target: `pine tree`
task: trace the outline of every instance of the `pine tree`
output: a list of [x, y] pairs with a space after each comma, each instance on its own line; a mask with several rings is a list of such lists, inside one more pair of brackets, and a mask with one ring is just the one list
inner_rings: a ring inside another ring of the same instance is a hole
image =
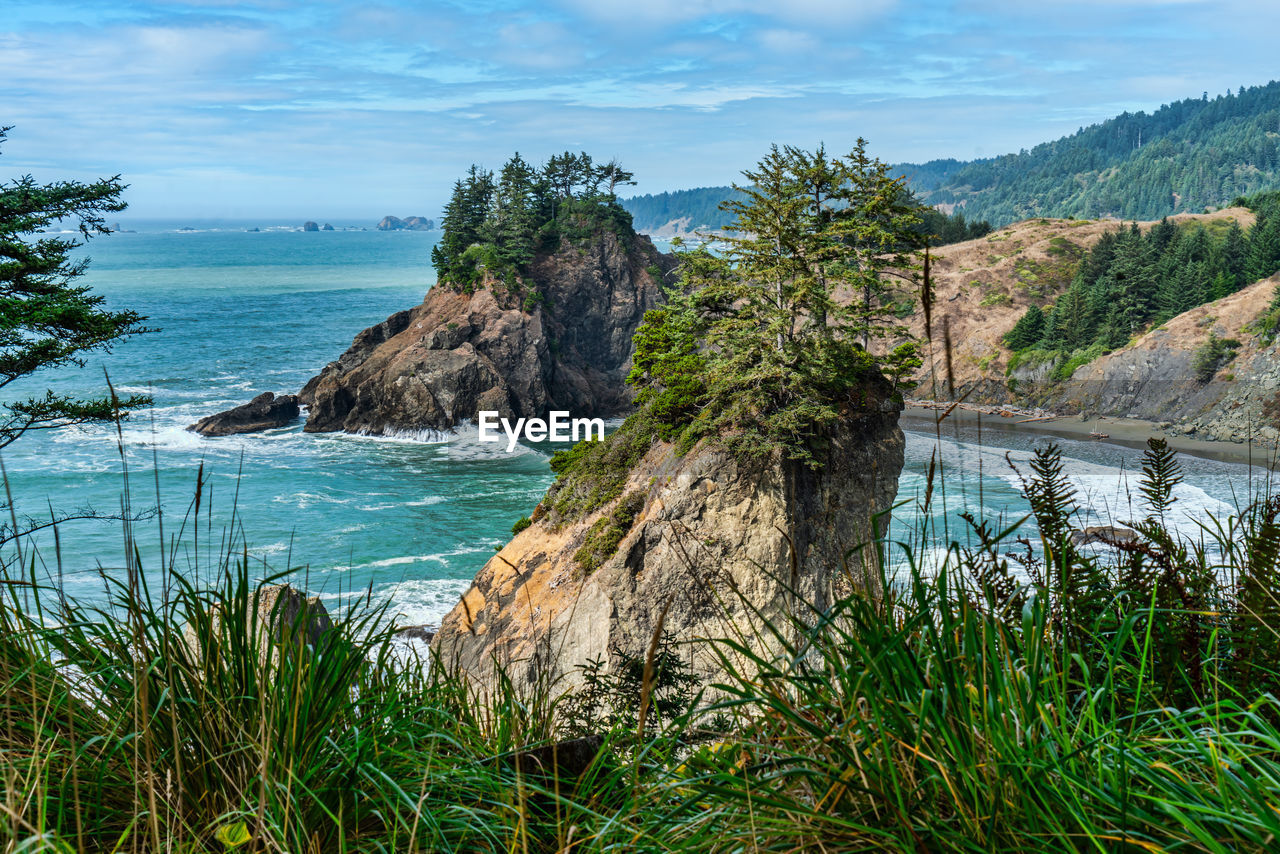
[[[886, 176], [886, 166], [866, 156], [862, 140], [849, 156], [829, 159], [823, 149], [811, 152], [773, 146], [755, 169], [743, 172], [751, 184], [737, 188], [743, 198], [724, 203], [735, 216], [726, 251], [718, 258], [703, 250], [683, 253], [681, 287], [667, 307], [648, 318], [638, 334], [633, 383], [640, 387], [642, 399], [679, 399], [689, 421], [680, 428], [716, 436], [749, 457], [778, 452], [812, 462], [810, 440], [842, 415], [853, 389], [868, 381], [875, 362], [858, 341], [869, 339], [874, 316], [861, 306], [844, 308], [831, 298], [837, 288], [878, 296], [888, 263], [910, 268], [918, 220], [905, 204], [901, 185]], [[692, 379], [687, 373], [692, 352], [701, 360], [701, 375]], [[698, 390], [696, 405], [688, 402], [690, 388]]]
[[458, 179], [455, 183], [449, 200], [444, 207], [441, 225], [443, 234], [431, 252], [432, 263], [436, 270], [438, 280], [443, 282], [451, 278], [463, 253], [471, 244], [476, 236], [468, 226], [469, 220], [466, 208], [466, 191], [462, 181]]
[[1246, 278], [1250, 281], [1256, 281], [1267, 278], [1280, 269], [1280, 214], [1267, 212], [1260, 214], [1257, 222], [1251, 231], [1246, 264]]
[[[69, 255], [81, 244], [78, 240], [43, 235], [48, 227], [67, 220], [77, 223], [82, 239], [109, 233], [103, 215], [125, 210], [119, 176], [86, 184], [71, 180], [39, 185], [29, 174], [0, 186], [0, 389], [44, 369], [84, 365], [87, 352], [106, 351], [125, 338], [148, 331], [142, 324], [147, 319], [133, 310], [104, 310], [103, 297], [76, 283], [86, 270], [88, 261], [73, 261]], [[27, 432], [111, 420], [150, 402], [148, 397], [78, 399], [49, 392], [23, 401], [0, 401], [0, 448], [6, 447]], [[0, 143], [6, 138], [9, 128], [0, 128]]]
[[[836, 200], [842, 205], [834, 219], [834, 226], [840, 233], [847, 250], [842, 262], [848, 270], [847, 282], [861, 298], [854, 306], [864, 348], [870, 348], [871, 338], [902, 331], [895, 322], [885, 323], [892, 315], [886, 310], [896, 291], [894, 284], [911, 268], [917, 246], [913, 232], [920, 218], [903, 183], [890, 177], [887, 165], [866, 154], [866, 140], [859, 138], [850, 154], [844, 158], [845, 177]], [[915, 278], [908, 276], [905, 280], [914, 286]]]
[[502, 168], [493, 196], [493, 208], [483, 230], [486, 240], [494, 244], [499, 261], [518, 269], [534, 257], [536, 232], [539, 225], [537, 218], [537, 172], [517, 152]]
[[1009, 349], [1016, 351], [1030, 347], [1038, 343], [1044, 335], [1046, 326], [1046, 319], [1044, 314], [1038, 306], [1032, 305], [1009, 332], [1004, 337], [1004, 342]]
[[1225, 237], [1222, 248], [1223, 267], [1229, 278], [1230, 288], [1229, 293], [1237, 291], [1249, 283], [1246, 279], [1246, 269], [1248, 245], [1245, 235], [1238, 222], [1233, 219]]

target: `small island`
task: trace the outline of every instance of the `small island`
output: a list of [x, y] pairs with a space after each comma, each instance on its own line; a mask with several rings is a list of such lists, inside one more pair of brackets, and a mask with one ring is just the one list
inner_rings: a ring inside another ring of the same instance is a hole
[[380, 231], [429, 231], [436, 228], [434, 220], [419, 216], [412, 216], [402, 219], [395, 216], [388, 215], [378, 222], [376, 229]]

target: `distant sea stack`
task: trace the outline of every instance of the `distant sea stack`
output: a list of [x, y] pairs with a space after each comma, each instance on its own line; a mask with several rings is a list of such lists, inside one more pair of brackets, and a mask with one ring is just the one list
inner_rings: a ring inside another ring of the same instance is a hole
[[316, 232], [320, 231], [320, 227], [317, 222], [312, 221], [308, 221], [303, 224], [303, 232]]
[[[496, 663], [520, 695], [549, 683], [556, 695], [581, 683], [581, 666], [597, 659], [615, 667], [620, 657], [642, 660], [659, 625], [706, 685], [725, 677], [710, 644], [683, 643], [706, 638], [739, 638], [760, 652], [777, 646], [760, 622], [763, 616], [784, 632], [789, 614], [813, 617], [795, 606], [792, 591], [821, 610], [849, 590], [850, 583], [876, 589], [872, 552], [857, 548], [875, 539], [874, 523], [883, 531], [895, 494], [904, 456], [904, 436], [897, 423], [901, 406], [881, 378], [864, 398], [851, 404], [827, 439], [817, 469], [778, 457], [744, 462], [707, 439], [681, 456], [670, 443], [627, 434], [644, 421], [632, 418], [609, 439], [610, 445], [648, 447], [639, 461], [616, 479], [597, 463], [558, 480], [534, 512], [533, 521], [486, 564], [460, 602], [444, 619], [432, 643], [447, 669], [467, 675], [483, 692], [497, 690]], [[600, 493], [604, 478], [615, 497], [579, 516], [572, 509], [585, 496]]]
[[411, 216], [404, 219], [390, 215], [383, 218], [376, 226], [377, 230], [386, 231], [408, 230], [413, 231], [429, 231], [435, 228], [435, 221], [419, 216]]
[[361, 332], [347, 351], [306, 384], [299, 397], [310, 409], [305, 429], [310, 432], [342, 431], [376, 435], [451, 429], [464, 421], [474, 421], [479, 410], [495, 410], [503, 417], [543, 417], [552, 409], [570, 410], [576, 416], [608, 416], [626, 411], [632, 399], [625, 381], [633, 349], [631, 339], [645, 312], [663, 301], [661, 278], [675, 267], [675, 258], [657, 251], [647, 237], [601, 228], [582, 238], [561, 237], [553, 250], [536, 254], [519, 283], [485, 278], [475, 287], [463, 288], [443, 283], [433, 288], [422, 303]]

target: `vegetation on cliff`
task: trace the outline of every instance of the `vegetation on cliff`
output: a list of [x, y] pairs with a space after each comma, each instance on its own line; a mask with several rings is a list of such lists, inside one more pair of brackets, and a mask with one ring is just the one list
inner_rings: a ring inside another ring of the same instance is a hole
[[1017, 153], [967, 162], [944, 160], [894, 167], [906, 172], [912, 189], [929, 205], [958, 206], [972, 219], [983, 218], [998, 226], [1037, 216], [1093, 218], [1106, 217], [1151, 220], [1182, 212], [1199, 213], [1209, 206], [1220, 207], [1239, 196], [1280, 188], [1280, 81], [1210, 98], [1207, 94], [1171, 103], [1151, 113], [1125, 113], [1062, 138]]
[[1050, 307], [1031, 306], [1003, 340], [1010, 349], [1022, 353], [1010, 362], [1011, 368], [1024, 361], [1055, 362], [1055, 377], [1066, 378], [1080, 365], [1126, 344], [1141, 332], [1196, 307], [1227, 296], [1280, 270], [1280, 193], [1270, 193], [1236, 201], [1255, 210], [1257, 221], [1247, 233], [1236, 223], [1179, 225], [1166, 219], [1144, 232], [1135, 224], [1105, 234], [1080, 262], [1070, 285]]
[[[588, 153], [566, 153], [552, 157], [540, 168], [530, 165], [517, 152], [496, 175], [473, 164], [466, 176], [456, 182], [442, 219], [442, 236], [431, 252], [439, 283], [470, 291], [488, 275], [513, 286], [539, 251], [554, 249], [561, 237], [581, 239], [604, 227], [624, 236], [631, 233], [631, 216], [617, 202], [616, 190], [620, 186], [634, 183], [632, 174], [615, 161], [597, 165]], [[537, 300], [537, 293], [529, 293], [529, 299]]]
[[640, 390], [637, 399], [664, 434], [687, 445], [701, 436], [714, 436], [748, 457], [781, 452], [794, 459], [812, 460], [809, 445], [867, 390], [878, 363], [867, 350], [871, 339], [902, 331], [890, 309], [899, 288], [913, 286], [918, 210], [884, 164], [868, 156], [861, 139], [848, 155], [832, 157], [821, 147], [812, 152], [775, 146], [745, 177], [752, 183], [738, 189], [743, 198], [724, 203], [734, 216], [722, 255], [701, 248], [681, 254], [680, 282], [666, 306], [652, 311], [637, 332], [632, 383]]

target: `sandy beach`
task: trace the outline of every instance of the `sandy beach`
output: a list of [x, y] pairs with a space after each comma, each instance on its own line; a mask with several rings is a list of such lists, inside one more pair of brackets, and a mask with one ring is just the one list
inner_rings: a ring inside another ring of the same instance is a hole
[[1275, 468], [1278, 459], [1276, 450], [1265, 446], [1197, 439], [1174, 433], [1151, 421], [1110, 417], [1082, 419], [1078, 416], [1040, 416], [1020, 410], [1006, 409], [1007, 415], [990, 411], [989, 407], [958, 406], [947, 413], [945, 405], [907, 405], [900, 418], [903, 429], [933, 433], [938, 427], [940, 418], [944, 434], [950, 425], [984, 430], [1040, 434], [1078, 440], [1089, 440], [1092, 433], [1105, 433], [1108, 438], [1096, 440], [1133, 448], [1144, 447], [1147, 439], [1153, 436], [1164, 438], [1178, 452], [1229, 462]]

